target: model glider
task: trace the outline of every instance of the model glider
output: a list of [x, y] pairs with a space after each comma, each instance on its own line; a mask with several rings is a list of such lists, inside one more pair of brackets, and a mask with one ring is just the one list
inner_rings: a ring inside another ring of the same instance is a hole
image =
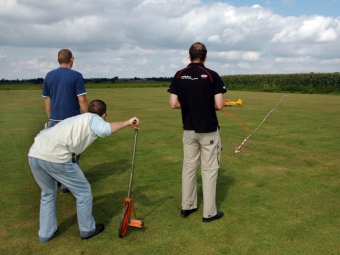
[[238, 106], [242, 105], [242, 101], [243, 100], [239, 99], [235, 102], [236, 101], [224, 100], [224, 106], [233, 106], [240, 105]]

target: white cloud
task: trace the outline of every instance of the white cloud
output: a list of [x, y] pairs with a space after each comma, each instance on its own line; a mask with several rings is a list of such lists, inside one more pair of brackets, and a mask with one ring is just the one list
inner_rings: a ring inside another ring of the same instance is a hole
[[280, 63], [292, 64], [293, 63], [308, 63], [309, 60], [310, 62], [310, 57], [298, 57], [296, 58], [277, 58], [276, 57], [275, 62]]
[[219, 35], [213, 35], [208, 37], [207, 42], [215, 42], [220, 43], [221, 42], [220, 37]]
[[[60, 0], [0, 0], [0, 78], [13, 79], [44, 77], [49, 70], [58, 67], [57, 52], [62, 48], [70, 48], [75, 56], [74, 69], [80, 71], [86, 77], [136, 77], [173, 76], [176, 71], [188, 64], [188, 49], [193, 42], [202, 41], [208, 47], [208, 59], [206, 66], [215, 70], [222, 75], [236, 73], [275, 73], [323, 71], [338, 71], [340, 55], [340, 18], [317, 16], [286, 17], [276, 14], [272, 10], [257, 4], [250, 7], [245, 6], [238, 8], [226, 3], [214, 1], [203, 2], [199, 0], [104, 0], [100, 1], [88, 0], [76, 0], [72, 1]], [[293, 1], [285, 1], [287, 5]]]
[[137, 64], [140, 65], [145, 65], [149, 62], [148, 61], [146, 58], [142, 58], [142, 59], [137, 60]]
[[282, 30], [275, 34], [271, 42], [275, 43], [280, 42], [284, 43], [297, 42], [311, 42], [330, 42], [334, 41], [339, 38], [340, 32], [340, 20], [328, 17], [316, 16], [306, 18], [302, 17], [298, 18], [291, 18], [289, 19], [291, 22], [281, 29]]

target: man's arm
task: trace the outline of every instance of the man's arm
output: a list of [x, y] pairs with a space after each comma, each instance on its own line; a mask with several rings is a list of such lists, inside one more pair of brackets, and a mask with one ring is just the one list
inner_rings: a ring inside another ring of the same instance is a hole
[[45, 110], [48, 118], [49, 120], [51, 110], [50, 101], [51, 101], [49, 97], [44, 97], [45, 105]]
[[88, 112], [88, 102], [85, 94], [81, 95], [79, 95], [78, 98], [79, 105], [82, 113], [84, 113]]
[[130, 126], [136, 129], [139, 129], [139, 119], [135, 117], [134, 117], [130, 119], [122, 122], [110, 122], [111, 131], [111, 135], [112, 134], [116, 132], [125, 127]]
[[175, 94], [170, 94], [170, 98], [169, 103], [171, 108], [174, 109], [181, 109], [181, 105], [178, 99], [178, 96]]
[[139, 129], [139, 123], [140, 123], [138, 118], [134, 117], [129, 120], [124, 121], [120, 122], [106, 122], [105, 120], [106, 114], [101, 115], [103, 116], [94, 115], [90, 123], [90, 128], [91, 130], [96, 136], [101, 137], [105, 137], [110, 135], [120, 130], [121, 129], [126, 127], [130, 125], [132, 127], [136, 129]]
[[223, 101], [223, 97], [222, 93], [218, 93], [220, 94], [215, 94], [214, 98], [215, 104], [215, 110], [219, 110], [223, 109], [224, 104]]

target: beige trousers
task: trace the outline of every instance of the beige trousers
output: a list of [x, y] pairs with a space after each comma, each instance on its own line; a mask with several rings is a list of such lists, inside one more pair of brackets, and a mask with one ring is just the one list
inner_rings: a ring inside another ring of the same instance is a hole
[[200, 163], [201, 163], [202, 186], [203, 192], [203, 217], [208, 218], [217, 214], [216, 201], [216, 186], [220, 162], [221, 150], [221, 146], [220, 131], [208, 133], [196, 133], [193, 131], [187, 131], [185, 130], [183, 134], [183, 140], [184, 156], [182, 172], [182, 210], [188, 210], [197, 208], [197, 170]]

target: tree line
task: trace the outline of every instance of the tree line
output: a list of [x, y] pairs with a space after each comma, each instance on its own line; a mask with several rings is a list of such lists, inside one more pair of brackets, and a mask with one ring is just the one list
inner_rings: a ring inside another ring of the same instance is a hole
[[[170, 81], [174, 78], [172, 77], [157, 77], [141, 78], [137, 77], [131, 78], [120, 78], [116, 76], [112, 78], [84, 78], [84, 82], [87, 83], [108, 83], [129, 82], [150, 81]], [[34, 84], [43, 84], [44, 80], [44, 78], [35, 78], [31, 79], [20, 79], [22, 80], [16, 79], [11, 79], [13, 80], [6, 79], [2, 79], [0, 80], [0, 84], [23, 84], [27, 83]]]
[[223, 82], [229, 90], [244, 91], [280, 92], [289, 92], [293, 93], [295, 92], [311, 94], [340, 94], [340, 72], [328, 73], [312, 73], [288, 74], [268, 74], [246, 75], [229, 75], [221, 76]]
[[[236, 75], [225, 75], [221, 76], [223, 82], [229, 91], [248, 91], [271, 92], [281, 92], [319, 94], [340, 94], [340, 72], [328, 73], [312, 73], [274, 74], [258, 74]], [[116, 76], [112, 78], [87, 78], [83, 80], [88, 86], [103, 87], [132, 87], [136, 86], [140, 87], [155, 86], [168, 86], [174, 77], [160, 77], [140, 78], [136, 77], [132, 78], [119, 78]], [[0, 79], [0, 85], [9, 85], [9, 86], [1, 86], [0, 90], [5, 89], [14, 89], [14, 87], [25, 86], [27, 84], [34, 84], [31, 86], [39, 87], [40, 90], [44, 80], [43, 78], [35, 78], [37, 79], [10, 80]], [[10, 85], [18, 84], [17, 86], [11, 86]]]

